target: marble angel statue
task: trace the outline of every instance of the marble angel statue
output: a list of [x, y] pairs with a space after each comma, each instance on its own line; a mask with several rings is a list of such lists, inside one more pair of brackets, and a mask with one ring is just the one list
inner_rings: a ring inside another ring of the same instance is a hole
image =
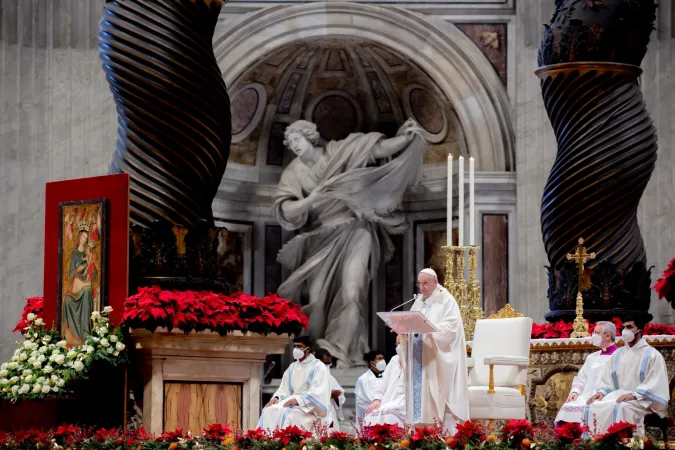
[[380, 264], [393, 255], [393, 246], [389, 235], [403, 233], [407, 228], [406, 217], [400, 209], [402, 197], [407, 188], [418, 181], [426, 144], [417, 124], [410, 118], [399, 130], [396, 137], [388, 139], [380, 133], [353, 133], [343, 140], [330, 142], [324, 147], [319, 146], [319, 134], [315, 124], [300, 119], [286, 128], [284, 144], [297, 156], [283, 172], [276, 192], [273, 214], [284, 229], [296, 231], [297, 235], [284, 246], [277, 259], [291, 274], [278, 289], [279, 295], [297, 301], [304, 299], [304, 309], [310, 320], [309, 333], [338, 360], [338, 367], [349, 367], [362, 361], [362, 356], [368, 349], [368, 288]]

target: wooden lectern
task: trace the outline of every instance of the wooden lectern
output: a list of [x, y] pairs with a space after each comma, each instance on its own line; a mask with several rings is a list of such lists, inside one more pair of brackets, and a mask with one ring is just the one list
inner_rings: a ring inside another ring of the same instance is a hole
[[413, 416], [413, 364], [409, 364], [409, 361], [413, 361], [413, 335], [438, 331], [435, 325], [428, 320], [420, 311], [398, 311], [396, 312], [380, 312], [376, 314], [395, 332], [403, 337], [404, 341], [402, 347], [404, 356], [403, 361], [406, 389], [406, 423], [413, 426], [416, 422]]

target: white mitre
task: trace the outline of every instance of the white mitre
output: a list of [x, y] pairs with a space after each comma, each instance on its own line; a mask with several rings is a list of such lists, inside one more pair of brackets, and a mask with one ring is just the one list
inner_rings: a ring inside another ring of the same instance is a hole
[[438, 278], [436, 273], [433, 269], [429, 268], [426, 268], [422, 270], [421, 269], [420, 273], [426, 274], [430, 276], [434, 279], [437, 280]]

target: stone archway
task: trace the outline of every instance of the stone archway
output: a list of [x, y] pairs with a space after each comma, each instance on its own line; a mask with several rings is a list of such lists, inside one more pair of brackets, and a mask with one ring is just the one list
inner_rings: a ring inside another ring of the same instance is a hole
[[391, 48], [409, 58], [425, 70], [436, 82], [449, 98], [459, 118], [469, 153], [477, 158], [477, 171], [511, 171], [515, 169], [514, 134], [509, 100], [503, 84], [488, 61], [470, 39], [455, 26], [442, 20], [408, 11], [402, 8], [389, 5], [385, 7], [353, 3], [322, 3], [316, 2], [289, 6], [273, 6], [245, 15], [230, 28], [214, 38], [214, 51], [225, 80], [228, 86], [245, 70], [258, 59], [275, 48], [297, 40], [321, 36], [358, 36]]

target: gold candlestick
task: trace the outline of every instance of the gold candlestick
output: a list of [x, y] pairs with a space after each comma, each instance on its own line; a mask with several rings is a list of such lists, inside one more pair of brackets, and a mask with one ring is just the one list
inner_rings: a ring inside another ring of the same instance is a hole
[[468, 293], [469, 319], [468, 323], [465, 323], [465, 333], [467, 339], [472, 338], [475, 330], [475, 325], [476, 321], [484, 318], [484, 313], [481, 304], [481, 296], [479, 284], [477, 278], [477, 258], [476, 253], [479, 248], [478, 246], [469, 246], [469, 272]]
[[455, 293], [455, 284], [454, 261], [455, 258], [452, 246], [446, 246], [442, 247], [445, 252], [446, 258], [446, 268], [444, 282], [444, 286], [454, 297]]
[[584, 238], [579, 238], [578, 245], [574, 254], [566, 254], [568, 260], [575, 260], [578, 264], [579, 268], [578, 275], [578, 293], [576, 299], [576, 317], [574, 321], [574, 326], [571, 338], [589, 337], [588, 329], [588, 325], [586, 321], [583, 317], [583, 301], [582, 290], [583, 284], [584, 264], [590, 259], [595, 259], [596, 255], [594, 252], [590, 254], [586, 252], [586, 248], [583, 246], [584, 242]]

